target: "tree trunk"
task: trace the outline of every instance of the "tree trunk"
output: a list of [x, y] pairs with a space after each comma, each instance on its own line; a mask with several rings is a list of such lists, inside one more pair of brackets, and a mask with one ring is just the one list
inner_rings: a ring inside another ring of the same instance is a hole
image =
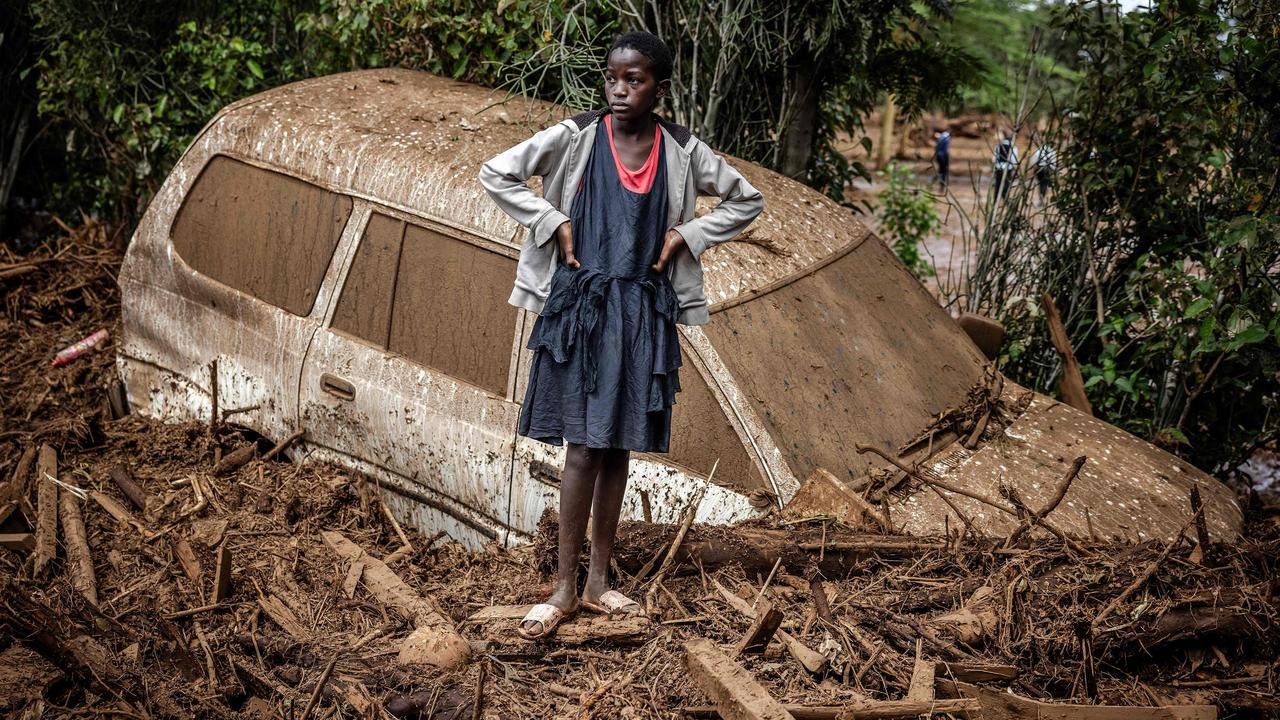
[[893, 143], [895, 117], [896, 111], [895, 96], [891, 93], [886, 95], [881, 115], [881, 127], [880, 140], [877, 148], [876, 163], [877, 168], [883, 169], [893, 157], [892, 147]]
[[815, 60], [807, 49], [797, 54], [789, 71], [789, 83], [794, 90], [791, 94], [789, 106], [783, 118], [790, 118], [783, 130], [780, 146], [781, 154], [777, 170], [784, 175], [802, 181], [811, 163], [819, 113], [819, 102], [822, 92], [821, 76]]

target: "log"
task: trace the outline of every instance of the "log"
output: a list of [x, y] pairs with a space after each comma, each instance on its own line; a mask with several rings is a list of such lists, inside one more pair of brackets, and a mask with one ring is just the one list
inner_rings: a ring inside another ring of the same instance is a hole
[[136, 483], [128, 469], [123, 465], [114, 465], [109, 472], [110, 478], [134, 506], [140, 511], [146, 513], [149, 498], [143, 489]]
[[[78, 498], [65, 488], [60, 491], [61, 505], [61, 518], [68, 569], [73, 587], [92, 604], [96, 606], [98, 602], [97, 587], [93, 564]], [[63, 478], [66, 483], [70, 478]]]
[[1036, 701], [1006, 692], [988, 689], [980, 686], [940, 679], [936, 682], [939, 690], [948, 695], [972, 698], [980, 702], [984, 720], [1217, 720], [1217, 708], [1211, 705], [1189, 705], [1158, 707], [1129, 706], [1082, 705]]
[[222, 602], [230, 596], [233, 564], [231, 552], [224, 542], [218, 552], [214, 586], [213, 603]]
[[648, 617], [633, 615], [611, 618], [604, 615], [580, 613], [576, 616], [565, 621], [555, 630], [554, 638], [557, 645], [574, 646], [595, 642], [605, 642], [613, 645], [630, 646], [642, 645], [653, 636], [653, 623]]
[[685, 663], [692, 678], [702, 691], [712, 699], [720, 716], [726, 720], [791, 720], [793, 716], [762, 687], [756, 682], [750, 673], [723, 653], [709, 639], [697, 638], [684, 643]]
[[972, 683], [977, 682], [1002, 681], [1009, 682], [1016, 680], [1019, 674], [1018, 669], [1014, 666], [1006, 665], [948, 662], [938, 662], [935, 667], [935, 677], [944, 678]]
[[49, 445], [42, 445], [37, 464], [37, 519], [35, 531], [34, 576], [40, 577], [55, 557], [56, 553], [58, 486], [52, 481], [57, 475], [57, 454]]
[[34, 535], [31, 533], [6, 533], [0, 535], [0, 547], [14, 551], [30, 552], [34, 549], [35, 545]]
[[[963, 717], [973, 713], [980, 713], [983, 709], [978, 700], [966, 699], [936, 700], [930, 703], [909, 700], [897, 701], [873, 701], [863, 704], [852, 704], [840, 706], [812, 706], [789, 704], [783, 707], [797, 720], [870, 720], [894, 718], [908, 718], [931, 715], [951, 714]], [[715, 706], [694, 706], [681, 708], [683, 718], [721, 718]]]
[[[825, 656], [811, 649], [785, 631], [779, 629], [776, 634], [792, 656], [811, 673], [822, 673], [826, 668], [829, 661]], [[728, 604], [740, 613], [751, 619], [755, 618], [756, 613], [749, 603], [720, 584], [718, 580], [712, 579], [712, 584], [719, 592]]]
[[783, 613], [775, 608], [768, 599], [760, 599], [755, 608], [756, 615], [748, 629], [736, 644], [733, 654], [735, 656], [746, 653], [763, 653], [783, 620]]
[[412, 618], [416, 630], [402, 643], [398, 659], [401, 664], [423, 663], [445, 668], [455, 667], [466, 662], [470, 654], [469, 643], [457, 633], [452, 623], [429, 596], [419, 595], [382, 561], [370, 555], [357, 545], [335, 531], [325, 531], [320, 534], [327, 545], [342, 559], [348, 562], [364, 562], [362, 581], [371, 594], [381, 602], [396, 608]]
[[27, 448], [21, 456], [9, 481], [0, 485], [0, 523], [5, 522], [22, 503], [25, 497], [32, 466], [35, 462], [37, 449], [33, 446]]
[[248, 443], [223, 456], [219, 461], [215, 463], [212, 472], [215, 476], [225, 475], [233, 472], [252, 460], [257, 448], [256, 443]]

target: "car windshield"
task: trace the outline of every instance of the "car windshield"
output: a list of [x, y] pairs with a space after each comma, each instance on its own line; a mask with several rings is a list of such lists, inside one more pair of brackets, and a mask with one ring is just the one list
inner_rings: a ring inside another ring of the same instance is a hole
[[971, 386], [980, 380], [984, 359], [951, 318], [873, 235], [842, 255], [784, 285], [741, 302], [732, 299], [715, 308], [705, 331], [767, 428], [800, 482], [819, 466], [850, 480], [860, 475], [868, 460], [857, 459], [855, 442], [893, 450], [919, 435], [938, 412], [960, 403]]

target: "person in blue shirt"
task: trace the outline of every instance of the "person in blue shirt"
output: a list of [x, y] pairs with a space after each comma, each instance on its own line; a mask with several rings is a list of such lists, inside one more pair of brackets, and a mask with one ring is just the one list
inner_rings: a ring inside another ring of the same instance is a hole
[[934, 159], [937, 170], [934, 179], [943, 191], [947, 189], [949, 182], [949, 168], [950, 156], [949, 152], [951, 139], [951, 133], [945, 129], [935, 130], [934, 141], [935, 146]]

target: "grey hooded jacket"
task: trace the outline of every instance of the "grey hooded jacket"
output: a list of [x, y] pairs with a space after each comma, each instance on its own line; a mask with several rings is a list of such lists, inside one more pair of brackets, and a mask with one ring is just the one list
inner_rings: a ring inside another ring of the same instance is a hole
[[[541, 314], [559, 258], [558, 243], [550, 242], [558, 226], [569, 219], [571, 205], [593, 147], [596, 126], [608, 109], [585, 112], [549, 127], [484, 163], [478, 176], [481, 184], [501, 209], [529, 230], [520, 252], [514, 288], [509, 303]], [[658, 119], [664, 138], [668, 201], [667, 227], [678, 230], [686, 244], [668, 263], [667, 273], [680, 303], [678, 322], [688, 325], [706, 324], [708, 315], [699, 256], [709, 247], [731, 239], [744, 230], [763, 209], [763, 196], [721, 157], [681, 126]], [[708, 214], [694, 218], [698, 195], [717, 195], [721, 202]], [[526, 183], [530, 176], [542, 176], [543, 196], [538, 196]]]

